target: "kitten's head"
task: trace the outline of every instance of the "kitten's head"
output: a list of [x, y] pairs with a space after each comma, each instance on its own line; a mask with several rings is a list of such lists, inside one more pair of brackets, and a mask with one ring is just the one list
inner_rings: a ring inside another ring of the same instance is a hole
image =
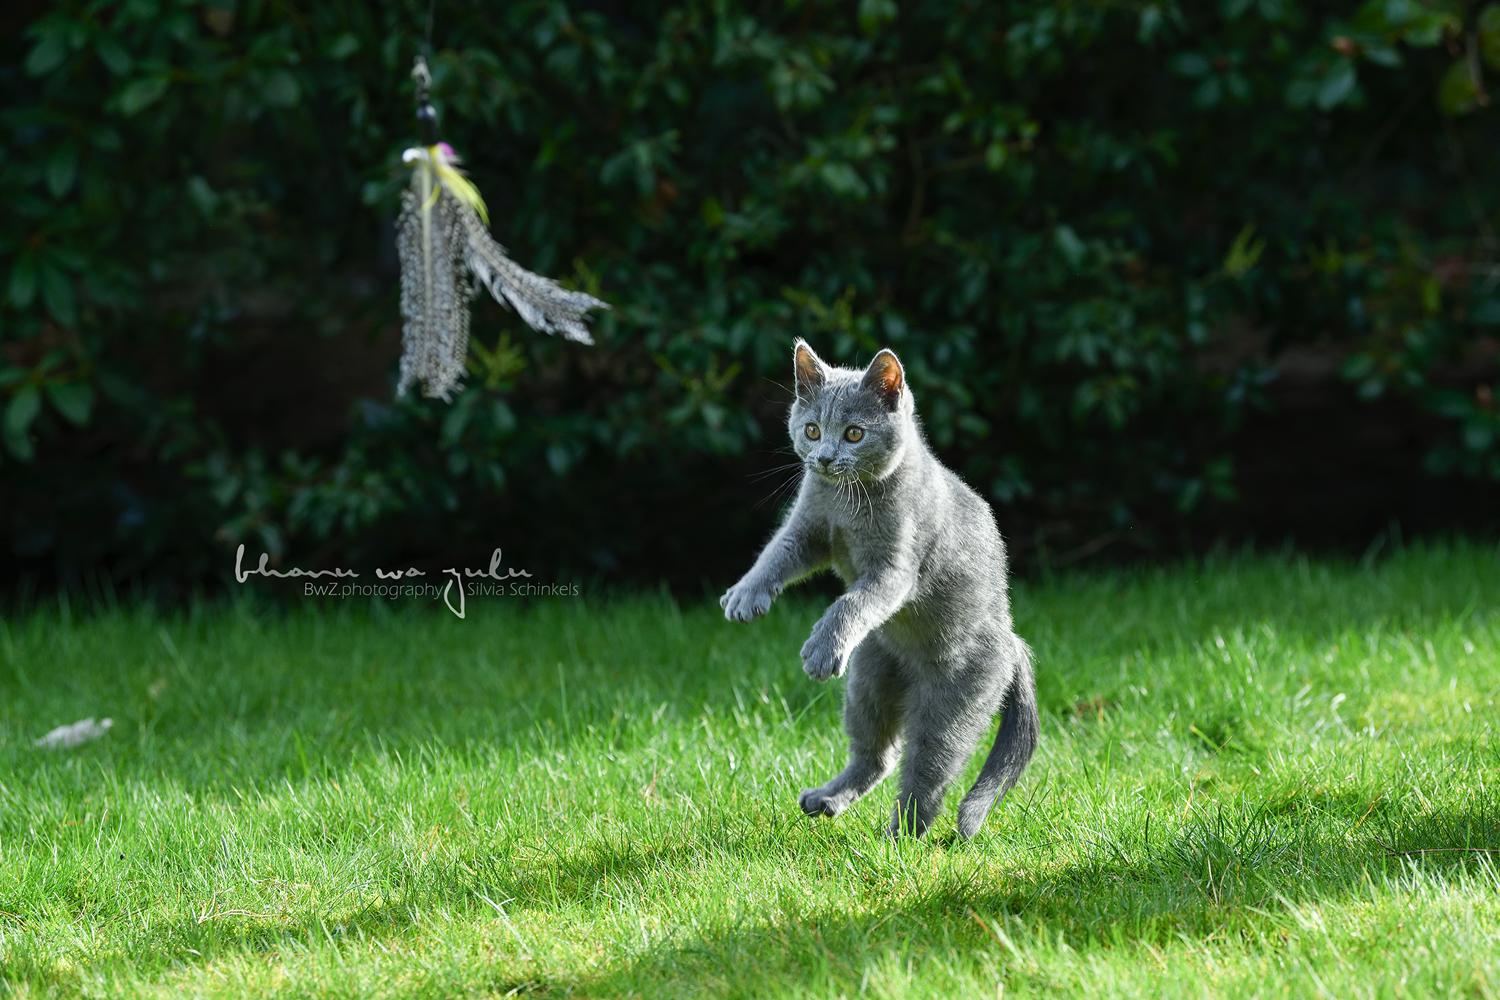
[[881, 350], [864, 372], [826, 365], [803, 340], [798, 339], [794, 346], [796, 394], [789, 416], [789, 431], [794, 449], [809, 471], [829, 479], [849, 479], [853, 474], [867, 480], [882, 478], [897, 466], [915, 430], [913, 403], [901, 363], [890, 349]]

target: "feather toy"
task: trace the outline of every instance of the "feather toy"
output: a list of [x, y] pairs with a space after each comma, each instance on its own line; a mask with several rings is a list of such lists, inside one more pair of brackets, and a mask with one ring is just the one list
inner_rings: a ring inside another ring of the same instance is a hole
[[400, 265], [403, 338], [398, 395], [419, 382], [424, 396], [447, 399], [465, 375], [469, 333], [469, 303], [482, 286], [534, 329], [585, 344], [594, 343], [585, 322], [589, 310], [609, 308], [608, 304], [586, 293], [567, 290], [553, 280], [528, 271], [511, 259], [489, 233], [487, 208], [475, 185], [456, 167], [460, 160], [449, 145], [437, 139], [436, 114], [427, 97], [431, 78], [424, 58], [416, 57], [413, 72], [422, 145], [403, 152], [403, 162], [414, 168], [410, 188], [402, 193], [402, 208], [396, 224], [396, 245]]

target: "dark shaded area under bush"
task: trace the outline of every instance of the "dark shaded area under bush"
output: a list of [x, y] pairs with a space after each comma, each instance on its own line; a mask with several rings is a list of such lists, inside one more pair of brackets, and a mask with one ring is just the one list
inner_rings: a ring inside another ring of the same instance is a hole
[[[1124, 530], [1087, 531], [1088, 526], [1055, 521], [1021, 503], [995, 509], [1018, 572], [1031, 575], [1053, 568], [1166, 561], [1204, 553], [1217, 546], [1295, 547], [1313, 553], [1347, 557], [1376, 556], [1405, 541], [1459, 534], [1491, 540], [1500, 534], [1500, 484], [1428, 473], [1423, 460], [1449, 430], [1443, 421], [1402, 398], [1363, 402], [1342, 379], [1287, 378], [1268, 387], [1267, 407], [1251, 412], [1233, 442], [1238, 497], [1207, 503], [1186, 520], [1173, 508], [1151, 511]], [[699, 458], [688, 468], [619, 467], [581, 471], [573, 484], [590, 483], [588, 490], [557, 489], [535, 505], [511, 503], [505, 494], [442, 518], [393, 519], [373, 543], [325, 547], [297, 561], [303, 566], [416, 566], [435, 573], [452, 564], [484, 568], [491, 545], [503, 548], [507, 565], [529, 568], [541, 582], [566, 579], [605, 584], [652, 585], [664, 581], [686, 596], [724, 584], [743, 572], [774, 523], [796, 471], [779, 471], [787, 456], [768, 447], [734, 460]], [[0, 562], [0, 575], [34, 592], [57, 583], [51, 558], [17, 558], [13, 553]], [[340, 388], [358, 380], [346, 369], [309, 389], [333, 422]], [[266, 444], [294, 443], [318, 425], [280, 425], [268, 419], [256, 425]], [[228, 578], [231, 557], [227, 547], [205, 574], [212, 593]], [[237, 367], [234, 381], [252, 382], [273, 360]], [[226, 385], [209, 396], [231, 400], [246, 387]], [[779, 388], [767, 385], [767, 409], [774, 414]], [[158, 591], [164, 582], [144, 578], [136, 582]], [[254, 565], [260, 550], [249, 546], [245, 565]], [[296, 588], [283, 583], [271, 591], [291, 595]], [[368, 378], [384, 371], [372, 362]]]

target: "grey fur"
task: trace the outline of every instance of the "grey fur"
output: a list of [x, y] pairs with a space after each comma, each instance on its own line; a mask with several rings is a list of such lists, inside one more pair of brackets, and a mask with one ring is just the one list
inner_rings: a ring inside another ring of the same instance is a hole
[[[891, 836], [925, 834], [941, 807], [946, 788], [963, 768], [998, 710], [1005, 718], [980, 776], [959, 807], [958, 832], [967, 839], [977, 832], [995, 801], [1015, 784], [1034, 752], [1039, 731], [1030, 648], [1012, 631], [1005, 548], [987, 503], [934, 457], [921, 433], [900, 361], [888, 350], [880, 352], [865, 372], [827, 366], [799, 339], [793, 351], [798, 388], [787, 425], [804, 470], [795, 506], [746, 574], [719, 601], [729, 620], [748, 622], [765, 614], [786, 585], [831, 566], [847, 589], [815, 625], [801, 653], [807, 675], [819, 682], [848, 673], [844, 716], [850, 751], [848, 767], [821, 787], [804, 790], [798, 802], [807, 814], [836, 816], [890, 773], [905, 744], [901, 786], [890, 826]], [[844, 438], [850, 425], [864, 430], [858, 443]], [[820, 428], [816, 441], [806, 434], [809, 423]]]

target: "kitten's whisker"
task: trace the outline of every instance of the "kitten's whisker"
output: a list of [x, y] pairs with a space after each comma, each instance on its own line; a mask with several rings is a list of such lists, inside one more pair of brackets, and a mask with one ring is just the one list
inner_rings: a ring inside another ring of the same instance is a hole
[[764, 498], [757, 504], [757, 508], [780, 498], [801, 482], [801, 475], [793, 475], [778, 485]]
[[773, 467], [751, 475], [750, 478], [753, 483], [792, 469], [801, 469], [804, 463], [798, 462], [788, 463]]
[[839, 473], [839, 481], [847, 496], [849, 502], [852, 515], [858, 517], [862, 507], [861, 489], [857, 473]]

